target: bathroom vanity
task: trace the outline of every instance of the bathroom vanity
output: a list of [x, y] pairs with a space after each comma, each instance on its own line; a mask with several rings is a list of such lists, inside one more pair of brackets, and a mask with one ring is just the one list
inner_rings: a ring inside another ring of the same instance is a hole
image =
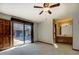
[[72, 44], [72, 38], [73, 40], [72, 36], [62, 35], [57, 35], [56, 39], [56, 43], [63, 43], [68, 44]]

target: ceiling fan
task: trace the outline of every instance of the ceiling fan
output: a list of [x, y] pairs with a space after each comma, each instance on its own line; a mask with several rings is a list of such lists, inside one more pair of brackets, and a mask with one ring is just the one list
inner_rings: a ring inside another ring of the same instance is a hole
[[52, 8], [60, 6], [60, 3], [55, 4], [51, 5], [48, 3], [44, 3], [43, 6], [44, 7], [40, 6], [34, 6], [34, 8], [40, 8], [44, 9], [38, 14], [40, 15], [44, 12], [49, 12], [47, 13], [52, 14], [52, 11], [51, 13], [50, 8]]

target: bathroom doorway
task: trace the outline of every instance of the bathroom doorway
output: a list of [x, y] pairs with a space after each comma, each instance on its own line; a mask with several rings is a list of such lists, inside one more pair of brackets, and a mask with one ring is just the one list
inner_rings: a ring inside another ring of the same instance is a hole
[[66, 18], [64, 19], [54, 19], [53, 22], [53, 35], [54, 43], [61, 43], [68, 44], [72, 45], [73, 43], [73, 33], [71, 32], [73, 32], [72, 28], [74, 27], [72, 26], [73, 24], [72, 18]]

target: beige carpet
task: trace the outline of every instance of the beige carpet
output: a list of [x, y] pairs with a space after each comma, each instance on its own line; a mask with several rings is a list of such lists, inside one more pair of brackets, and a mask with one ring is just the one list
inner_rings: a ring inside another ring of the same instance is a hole
[[0, 51], [0, 55], [73, 55], [78, 54], [79, 56], [79, 51], [76, 51], [72, 50], [72, 46], [71, 45], [63, 44], [59, 44], [51, 45], [43, 43], [38, 42], [36, 43], [26, 44], [24, 45], [15, 47], [5, 50], [1, 52]]

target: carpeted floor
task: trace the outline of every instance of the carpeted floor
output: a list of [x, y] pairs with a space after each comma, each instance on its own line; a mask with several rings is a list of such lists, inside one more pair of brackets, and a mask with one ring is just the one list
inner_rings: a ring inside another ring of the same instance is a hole
[[36, 43], [27, 44], [20, 46], [14, 47], [0, 52], [0, 55], [79, 55], [79, 51], [76, 51], [72, 50], [72, 46], [71, 45], [63, 44], [57, 44], [51, 45], [43, 43], [38, 42]]

